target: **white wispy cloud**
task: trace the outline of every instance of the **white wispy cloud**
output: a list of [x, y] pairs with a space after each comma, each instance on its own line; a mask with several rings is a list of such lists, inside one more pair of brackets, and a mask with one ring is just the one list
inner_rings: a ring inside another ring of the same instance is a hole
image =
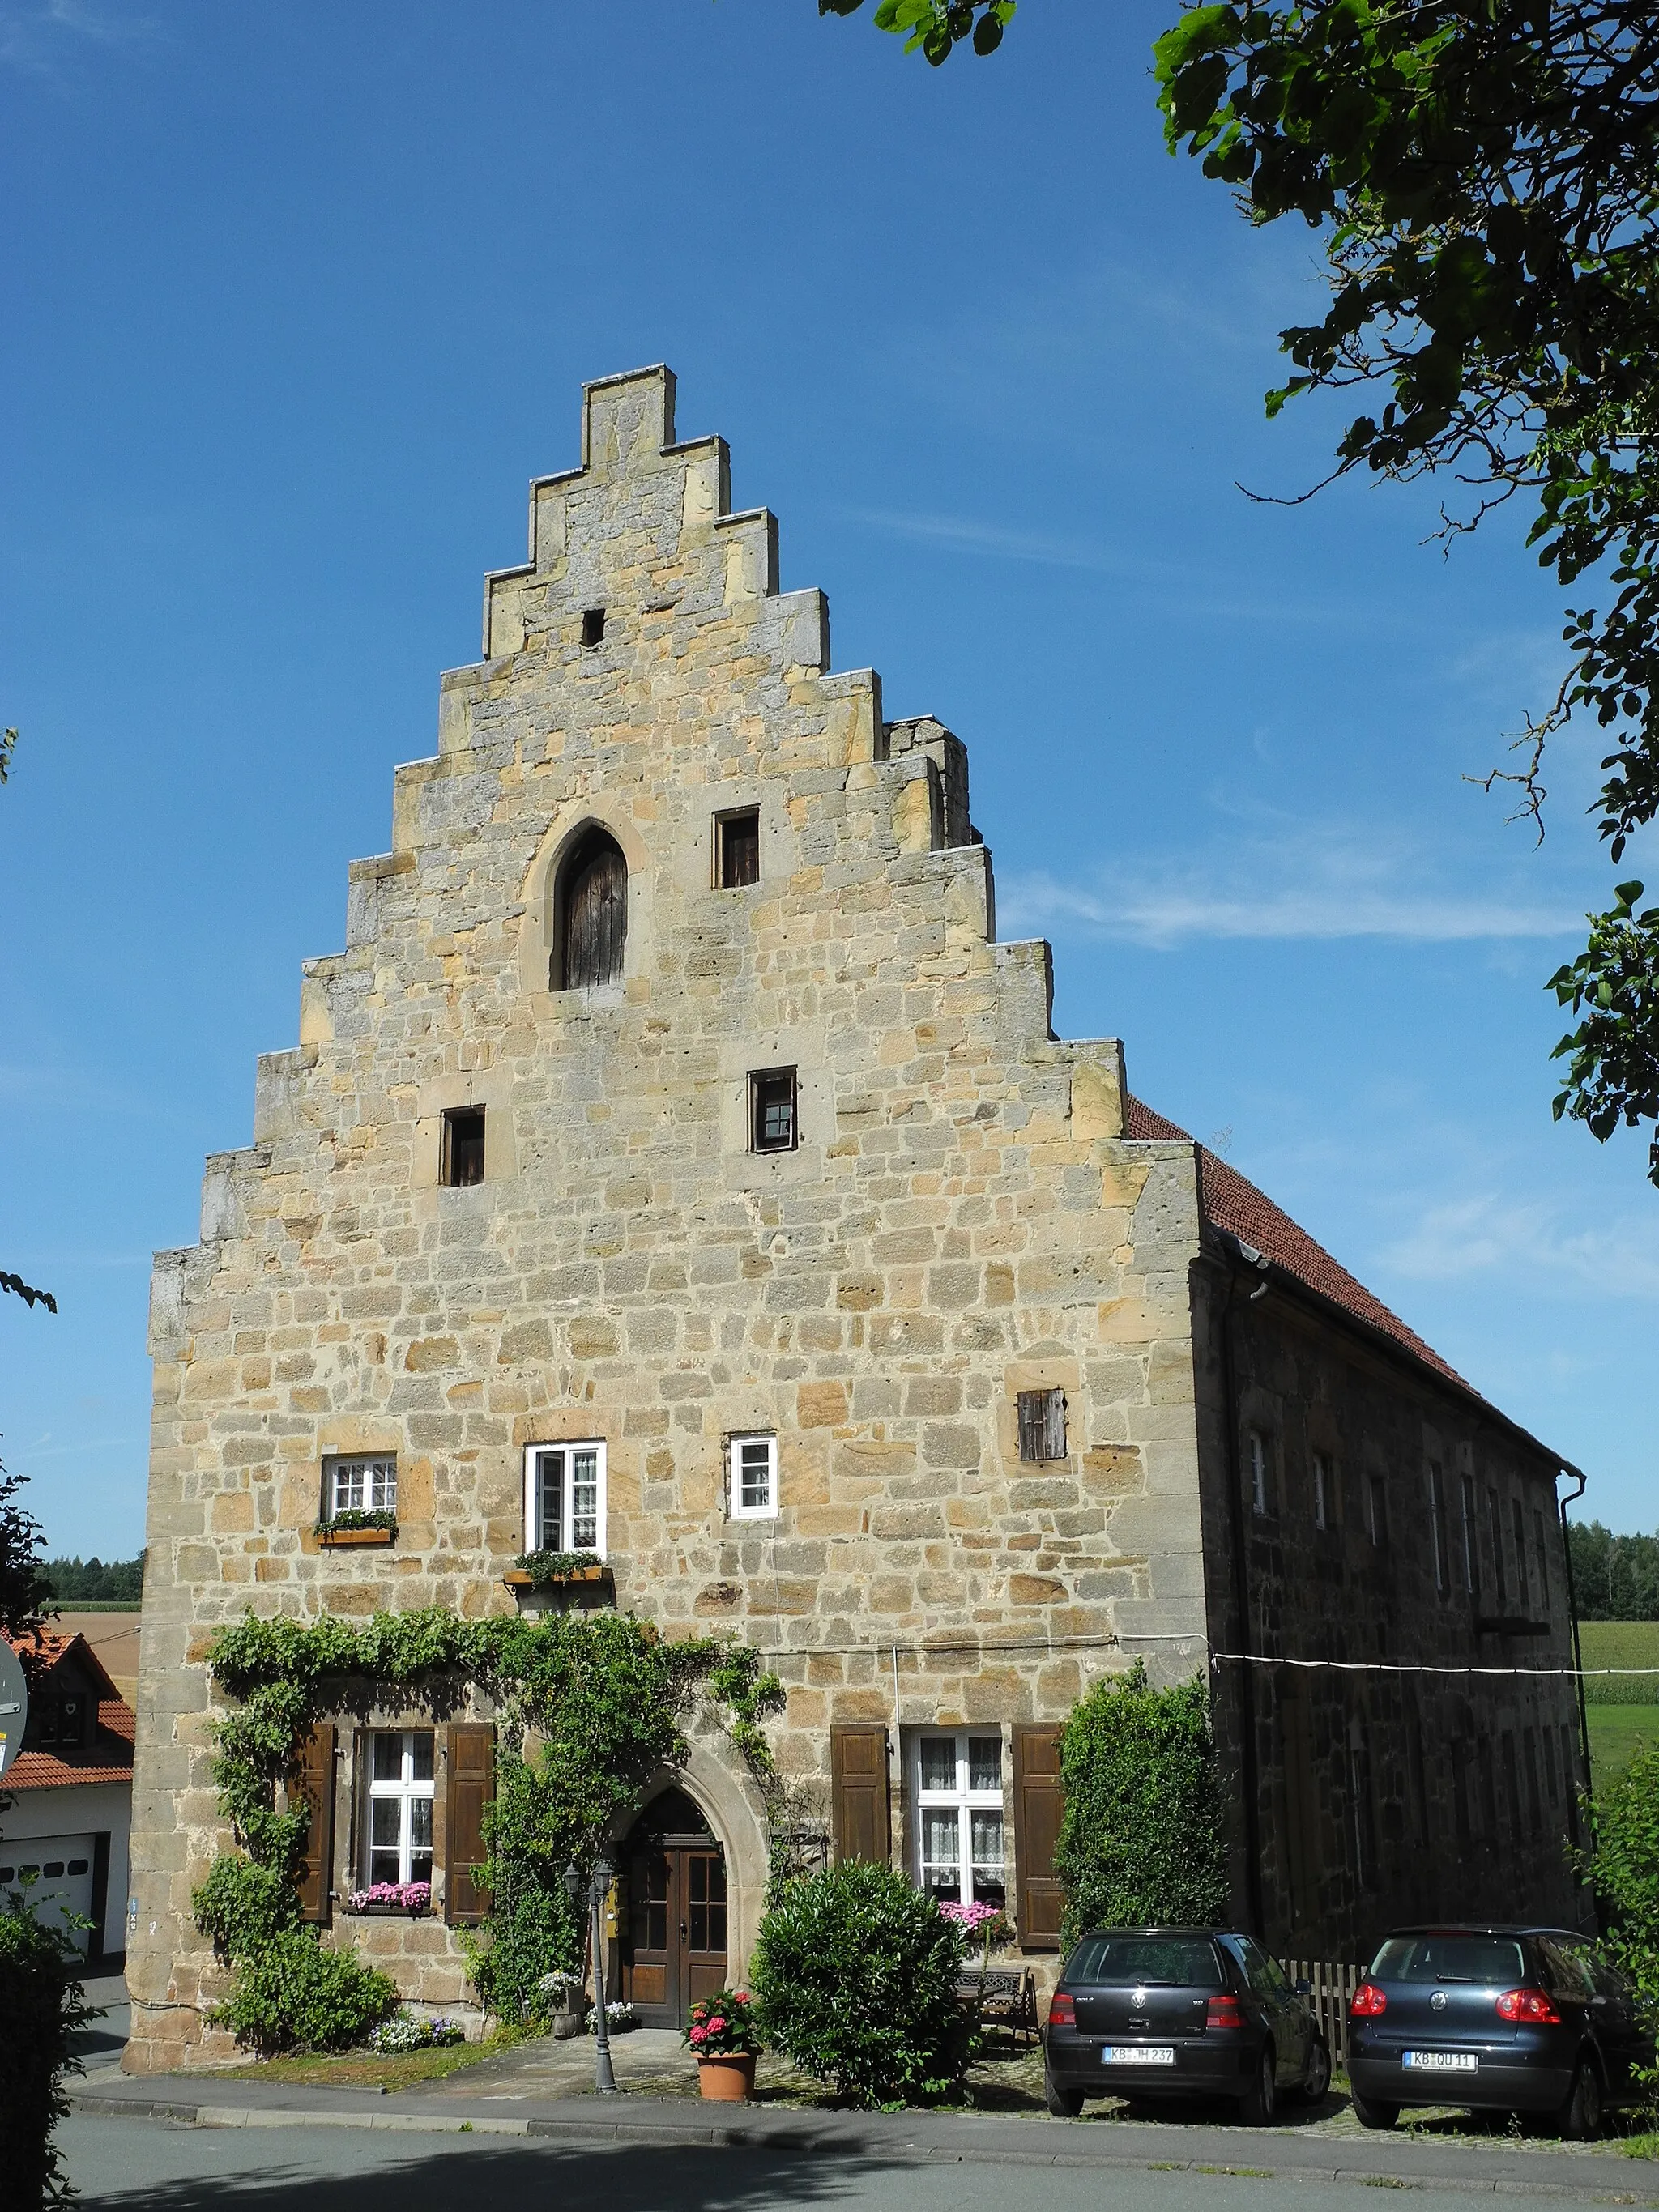
[[0, 66], [40, 72], [52, 70], [76, 41], [106, 46], [148, 41], [156, 34], [155, 21], [130, 7], [115, 12], [92, 5], [90, 0], [0, 0]]
[[1450, 868], [1400, 832], [1328, 823], [1282, 822], [1267, 832], [1231, 834], [1188, 855], [1152, 855], [1116, 864], [1091, 883], [1066, 882], [1046, 872], [1017, 873], [999, 882], [1000, 921], [1010, 930], [1106, 936], [1165, 949], [1200, 939], [1336, 939], [1373, 937], [1425, 942], [1547, 938], [1568, 934], [1582, 926], [1581, 910], [1553, 894], [1510, 887], [1450, 890], [1443, 881]]
[[1505, 1281], [1540, 1289], [1573, 1291], [1589, 1287], [1602, 1296], [1659, 1298], [1659, 1217], [1578, 1227], [1553, 1205], [1487, 1190], [1430, 1205], [1407, 1232], [1381, 1250], [1382, 1264], [1402, 1277], [1425, 1281], [1452, 1281], [1480, 1275], [1501, 1274]]

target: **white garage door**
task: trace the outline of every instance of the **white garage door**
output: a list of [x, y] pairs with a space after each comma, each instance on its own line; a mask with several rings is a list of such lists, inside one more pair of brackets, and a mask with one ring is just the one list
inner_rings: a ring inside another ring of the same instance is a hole
[[[0, 1839], [0, 1892], [21, 1890], [40, 1922], [62, 1923], [66, 1916], [93, 1918], [94, 1837], [82, 1835], [40, 1838]], [[79, 1948], [85, 1952], [90, 1937], [87, 1929], [71, 1929]]]

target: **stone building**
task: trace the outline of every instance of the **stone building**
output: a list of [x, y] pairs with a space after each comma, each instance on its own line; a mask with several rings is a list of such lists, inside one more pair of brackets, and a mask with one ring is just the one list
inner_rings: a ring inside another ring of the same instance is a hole
[[[601, 1554], [605, 1597], [678, 1635], [724, 1630], [763, 1650], [788, 1688], [775, 1753], [836, 1850], [888, 1855], [942, 1895], [1005, 1897], [1029, 1953], [1054, 1948], [1055, 1726], [1090, 1681], [1139, 1657], [1164, 1681], [1211, 1665], [1232, 1804], [1238, 1911], [1284, 1949], [1350, 1957], [1405, 1912], [1571, 1906], [1559, 1850], [1578, 1757], [1560, 1681], [1379, 1673], [1381, 1662], [1566, 1663], [1570, 1628], [1553, 1457], [1497, 1413], [1249, 1185], [1127, 1095], [1121, 1045], [1054, 1036], [1048, 946], [997, 940], [990, 854], [971, 823], [965, 749], [937, 721], [886, 720], [875, 673], [832, 672], [823, 596], [779, 590], [774, 517], [730, 512], [724, 442], [675, 441], [672, 377], [660, 367], [586, 387], [580, 468], [532, 486], [529, 559], [486, 580], [482, 662], [442, 678], [436, 755], [396, 771], [391, 852], [350, 866], [345, 951], [305, 965], [298, 1047], [259, 1061], [252, 1146], [209, 1160], [198, 1246], [157, 1255], [151, 1313], [155, 1404], [135, 1810], [132, 2066], [222, 2048], [199, 2012], [216, 1983], [189, 1898], [222, 1838], [211, 1784], [207, 1633], [249, 1608], [301, 1617], [440, 1605], [474, 1616], [545, 1601], [506, 1581], [520, 1553]], [[432, 2003], [459, 2001], [492, 1717], [478, 1701], [453, 1720], [405, 1705], [355, 1716], [297, 1780], [317, 1812], [310, 1911]], [[622, 1982], [659, 2019], [747, 1959], [766, 1878], [763, 1809], [732, 1748], [711, 1729], [626, 1839]], [[431, 1871], [434, 1910], [424, 1920], [354, 1920], [352, 1890]], [[381, 1508], [396, 1534], [331, 1542], [318, 1524]], [[1346, 1662], [1289, 1674], [1268, 1657]]]

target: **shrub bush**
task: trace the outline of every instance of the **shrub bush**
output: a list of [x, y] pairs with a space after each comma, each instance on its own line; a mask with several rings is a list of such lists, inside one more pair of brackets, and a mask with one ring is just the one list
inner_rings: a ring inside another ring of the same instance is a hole
[[69, 2053], [69, 2038], [93, 2015], [82, 2001], [76, 1952], [71, 1941], [56, 1928], [41, 1927], [21, 1895], [9, 1892], [0, 1905], [0, 2153], [5, 2162], [4, 2202], [16, 2212], [33, 2212], [70, 2199], [52, 2134], [69, 2109], [61, 2082], [65, 2072], [81, 2070], [81, 2063]]
[[1138, 1662], [1127, 1673], [1097, 1682], [1074, 1708], [1063, 1729], [1060, 1750], [1066, 1802], [1054, 1861], [1066, 1896], [1063, 1940], [1067, 1946], [1089, 1927], [1204, 1925], [1225, 1917], [1230, 1907], [1224, 1824], [1207, 1698], [1201, 1677], [1162, 1691], [1149, 1686], [1144, 1665]]
[[1602, 1786], [1590, 1809], [1594, 1848], [1583, 1858], [1582, 1869], [1592, 1883], [1601, 1905], [1606, 1930], [1601, 1945], [1613, 1964], [1632, 1984], [1648, 2025], [1659, 2024], [1659, 1744], [1639, 1752], [1614, 1779]]
[[350, 1954], [325, 1947], [311, 1928], [294, 1928], [269, 1937], [237, 1963], [229, 1995], [210, 2015], [217, 2023], [229, 2027], [240, 2041], [264, 2055], [290, 2050], [337, 2051], [356, 2045], [398, 2008], [398, 1994], [391, 1978], [359, 1963]]
[[955, 1994], [963, 1956], [959, 1935], [933, 1901], [887, 1866], [851, 1860], [829, 1870], [783, 1884], [761, 1924], [750, 1977], [762, 2033], [798, 2064], [855, 2105], [890, 2105], [948, 2094], [958, 2081], [975, 2048], [974, 2031]]

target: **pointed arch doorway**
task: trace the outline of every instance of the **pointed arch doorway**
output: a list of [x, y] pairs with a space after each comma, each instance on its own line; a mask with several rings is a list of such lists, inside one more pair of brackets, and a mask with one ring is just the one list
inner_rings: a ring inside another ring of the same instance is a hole
[[670, 1787], [648, 1804], [623, 1844], [621, 1856], [627, 1880], [627, 1911], [621, 1958], [622, 1995], [633, 2003], [643, 2025], [683, 2027], [693, 2002], [725, 1987], [727, 1975], [728, 1895], [725, 1853], [700, 1808], [684, 1790]]

